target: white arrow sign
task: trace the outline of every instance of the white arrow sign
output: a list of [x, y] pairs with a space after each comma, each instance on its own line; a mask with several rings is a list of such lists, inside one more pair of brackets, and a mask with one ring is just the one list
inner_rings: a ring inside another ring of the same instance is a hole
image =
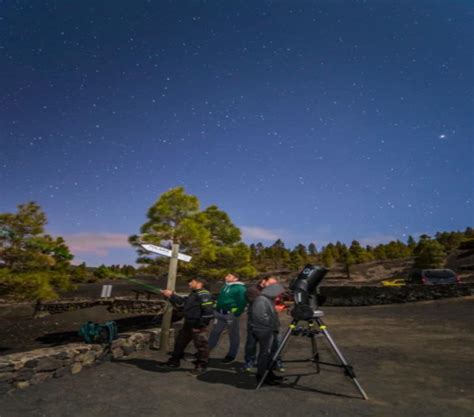
[[[150, 252], [156, 253], [164, 256], [171, 257], [172, 253], [173, 252], [169, 249], [150, 244], [141, 244], [142, 247], [146, 250]], [[178, 255], [178, 259], [183, 261], [185, 262], [189, 262], [192, 258], [193, 257], [183, 254], [179, 253]]]

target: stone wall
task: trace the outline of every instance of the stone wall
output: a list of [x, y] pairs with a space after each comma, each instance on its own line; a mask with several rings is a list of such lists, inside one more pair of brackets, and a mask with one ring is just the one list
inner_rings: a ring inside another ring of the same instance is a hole
[[108, 309], [110, 312], [117, 313], [151, 313], [158, 314], [163, 312], [165, 304], [165, 301], [161, 300], [141, 300], [119, 299], [114, 299], [110, 305]]
[[474, 295], [474, 282], [457, 285], [413, 285], [398, 287], [355, 286], [331, 287], [332, 286], [321, 287], [321, 295], [326, 296], [326, 301], [324, 305], [331, 306], [362, 306], [386, 304], [401, 303], [456, 297]]
[[[159, 348], [160, 329], [153, 329], [130, 333], [124, 333], [109, 346], [94, 344], [77, 343], [54, 347], [38, 349], [28, 352], [16, 353], [0, 357], [0, 395], [4, 394], [10, 390], [17, 388], [22, 389], [42, 382], [51, 378], [57, 378], [67, 374], [75, 374], [86, 368], [103, 361], [121, 358], [139, 350]], [[171, 331], [170, 342], [173, 343], [173, 331]]]
[[166, 301], [160, 300], [142, 300], [119, 298], [115, 298], [113, 299], [91, 299], [69, 300], [65, 300], [45, 302], [38, 302], [35, 307], [35, 317], [40, 317], [51, 314], [57, 314], [103, 305], [108, 306], [108, 310], [112, 312], [129, 313], [153, 313], [157, 314], [162, 312]]

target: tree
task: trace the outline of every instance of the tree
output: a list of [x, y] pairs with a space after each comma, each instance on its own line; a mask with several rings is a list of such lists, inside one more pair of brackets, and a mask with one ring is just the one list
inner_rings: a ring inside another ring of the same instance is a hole
[[293, 251], [294, 252], [297, 254], [300, 260], [300, 266], [304, 266], [304, 264], [308, 263], [309, 259], [309, 255], [305, 246], [306, 245], [301, 244], [297, 244], [299, 245], [296, 245]]
[[413, 236], [409, 235], [407, 241], [407, 246], [411, 254], [413, 254], [413, 252], [416, 246], [416, 242]]
[[234, 272], [240, 275], [248, 277], [254, 276], [256, 272], [251, 262], [251, 249], [241, 241], [241, 230], [234, 225], [227, 214], [216, 206], [212, 205], [196, 215], [197, 221], [209, 231], [211, 238], [212, 251], [208, 251], [208, 253], [213, 253], [214, 257], [197, 257], [192, 269], [196, 273], [212, 279], [217, 279], [221, 278], [230, 272]]
[[461, 232], [441, 232], [443, 233], [438, 232], [435, 236], [437, 241], [444, 247], [445, 252], [449, 254], [452, 251], [458, 248], [465, 238], [465, 235]]
[[357, 240], [353, 240], [349, 249], [349, 252], [353, 259], [354, 264], [355, 263], [361, 263], [365, 262], [366, 257], [365, 255], [365, 251], [364, 249]]
[[211, 247], [211, 233], [198, 220], [196, 216], [199, 212], [199, 200], [194, 196], [186, 194], [183, 187], [176, 187], [162, 194], [158, 200], [150, 207], [147, 213], [148, 220], [140, 229], [140, 235], [136, 235], [130, 236], [129, 241], [132, 245], [136, 247], [139, 255], [138, 263], [154, 263], [140, 246], [141, 241], [158, 245], [172, 243], [176, 243], [180, 245], [180, 251], [189, 254], [193, 256], [205, 252], [212, 258], [215, 256]]
[[72, 281], [77, 283], [81, 283], [89, 281], [91, 277], [87, 269], [85, 262], [84, 262], [79, 265], [72, 267], [71, 272], [71, 277]]
[[396, 241], [392, 241], [385, 245], [385, 253], [387, 258], [390, 259], [395, 259], [404, 258], [410, 256], [412, 252], [404, 243], [398, 240]]
[[433, 240], [425, 238], [420, 240], [416, 248], [416, 251], [414, 267], [420, 269], [438, 268], [443, 266], [445, 258], [445, 253], [443, 247], [437, 240]]
[[350, 269], [351, 267], [355, 262], [353, 255], [348, 251], [345, 256], [344, 262], [344, 266], [347, 276], [347, 277], [350, 281], [351, 277], [351, 273]]
[[289, 266], [290, 257], [290, 253], [286, 248], [284, 243], [281, 239], [277, 239], [271, 247], [265, 249], [265, 257], [271, 261], [271, 267], [275, 270], [280, 270]]
[[159, 245], [176, 243], [180, 244], [180, 251], [194, 257], [189, 264], [180, 263], [180, 270], [187, 275], [199, 274], [201, 276], [211, 278], [220, 278], [228, 272], [232, 271], [246, 275], [253, 276], [255, 271], [250, 262], [250, 250], [241, 240], [241, 232], [231, 221], [228, 215], [217, 207], [213, 205], [201, 212], [198, 197], [186, 194], [183, 187], [177, 187], [163, 193], [160, 197], [147, 212], [148, 221], [140, 228], [140, 235], [131, 236], [128, 241], [136, 247], [139, 255], [137, 262], [150, 265], [163, 265], [163, 258], [151, 259], [139, 245], [142, 241]]
[[334, 257], [332, 249], [328, 246], [332, 244], [329, 244], [321, 250], [321, 260], [324, 266], [326, 267], [330, 267], [333, 265], [334, 261]]
[[0, 213], [0, 260], [3, 265], [2, 278], [3, 285], [7, 287], [9, 292], [18, 297], [27, 299], [30, 297], [48, 299], [57, 297], [56, 291], [71, 288], [69, 273], [70, 262], [73, 257], [65, 243], [61, 237], [53, 238], [45, 233], [44, 227], [47, 223], [47, 217], [39, 205], [34, 202], [18, 205], [16, 213]]
[[312, 257], [316, 257], [318, 253], [317, 250], [316, 244], [313, 242], [311, 242], [308, 246], [308, 251], [310, 256]]

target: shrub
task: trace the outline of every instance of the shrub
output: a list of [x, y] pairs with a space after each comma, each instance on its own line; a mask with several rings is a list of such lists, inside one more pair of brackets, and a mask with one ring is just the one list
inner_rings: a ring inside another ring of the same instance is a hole
[[58, 298], [58, 291], [65, 290], [69, 290], [73, 288], [68, 275], [63, 273], [50, 271], [44, 272], [35, 272], [13, 273], [6, 269], [0, 270], [0, 283], [3, 295], [8, 295], [18, 300], [52, 300]]

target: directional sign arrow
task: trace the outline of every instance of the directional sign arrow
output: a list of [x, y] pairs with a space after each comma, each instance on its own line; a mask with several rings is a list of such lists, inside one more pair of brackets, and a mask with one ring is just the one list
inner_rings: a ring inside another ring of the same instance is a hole
[[[170, 257], [172, 256], [172, 251], [169, 249], [162, 247], [150, 244], [141, 244], [141, 245], [145, 250], [165, 256]], [[191, 256], [179, 253], [178, 255], [178, 259], [183, 261], [185, 262], [189, 262], [192, 258]]]

